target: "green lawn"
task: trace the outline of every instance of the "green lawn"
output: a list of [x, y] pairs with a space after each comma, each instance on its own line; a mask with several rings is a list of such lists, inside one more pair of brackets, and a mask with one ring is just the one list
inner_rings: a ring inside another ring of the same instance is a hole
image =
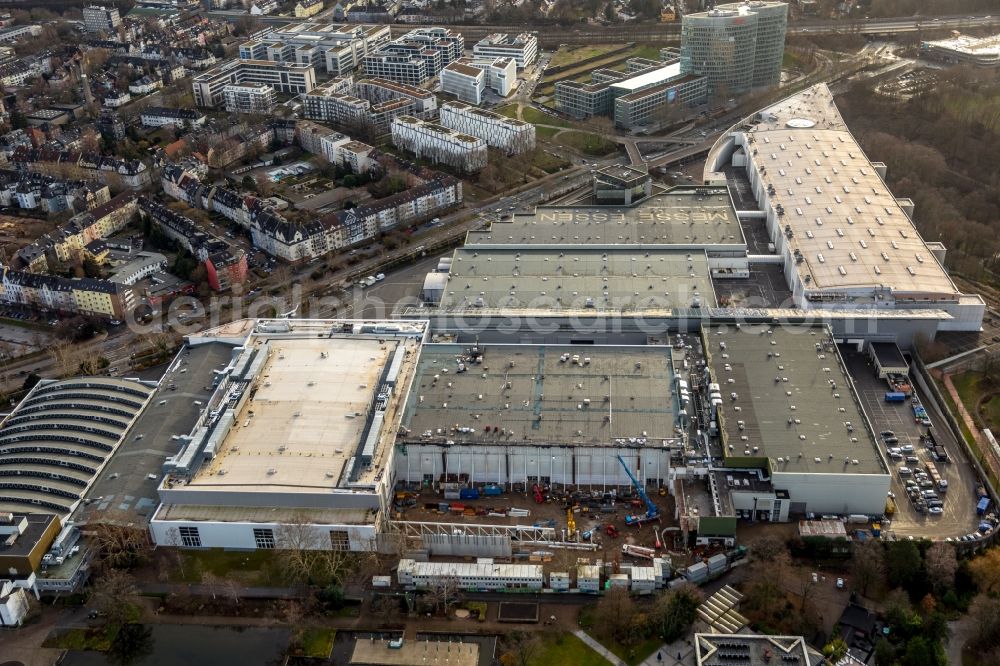
[[302, 631], [301, 636], [297, 642], [301, 645], [303, 656], [311, 658], [328, 659], [331, 653], [335, 637], [337, 633], [335, 629], [322, 628], [309, 628]]
[[[569, 166], [569, 162], [559, 157], [554, 156], [540, 149], [536, 149], [532, 156], [532, 166], [540, 169], [548, 173], [553, 173]], [[535, 128], [537, 133], [546, 128]]]
[[494, 109], [495, 112], [503, 116], [508, 118], [517, 119], [517, 105], [511, 104], [498, 108]]
[[28, 321], [11, 318], [0, 317], [0, 323], [11, 326], [33, 330], [46, 331], [51, 332], [52, 328], [45, 323], [32, 321]]
[[568, 147], [574, 148], [589, 156], [604, 156], [616, 151], [618, 146], [615, 143], [595, 134], [574, 131], [572, 132], [563, 132], [560, 136], [556, 138], [557, 142]]
[[73, 628], [62, 631], [54, 632], [47, 637], [43, 643], [43, 647], [79, 651], [98, 651], [105, 652], [109, 650], [117, 634], [118, 627], [89, 629], [85, 628]]
[[604, 642], [605, 646], [630, 666], [636, 666], [641, 663], [662, 645], [662, 641], [658, 638], [654, 637], [646, 640], [634, 646], [626, 647], [616, 643], [609, 645]]
[[247, 585], [269, 586], [283, 583], [282, 573], [274, 551], [267, 550], [240, 552], [211, 549], [197, 551], [179, 550], [175, 551], [177, 557], [181, 558], [182, 565], [175, 560], [170, 560], [168, 564], [171, 580], [175, 582], [202, 582], [206, 574], [221, 578], [234, 578]]
[[629, 57], [636, 57], [659, 61], [660, 57], [660, 50], [663, 46], [649, 45], [644, 45], [638, 46], [629, 52]]
[[[1000, 390], [986, 382], [982, 372], [970, 372], [952, 376], [952, 380], [966, 408], [971, 413], [975, 413], [985, 426], [992, 430], [1000, 427]], [[977, 406], [982, 396], [994, 394], [992, 398], [983, 404], [982, 409], [977, 410]]]
[[522, 119], [527, 122], [534, 124], [550, 125], [560, 127], [571, 127], [569, 122], [560, 118], [546, 114], [533, 107], [526, 106], [522, 108]]
[[548, 666], [558, 664], [563, 664], [575, 666], [607, 666], [608, 662], [600, 655], [589, 647], [573, 634], [565, 633], [545, 632], [543, 636], [543, 644], [536, 654], [529, 660], [529, 666]]
[[564, 47], [559, 49], [552, 57], [549, 62], [549, 67], [554, 67], [577, 63], [585, 59], [604, 54], [619, 48], [622, 45], [602, 45], [598, 46]]
[[551, 138], [561, 130], [557, 128], [543, 127], [536, 127], [536, 137], [543, 138]]

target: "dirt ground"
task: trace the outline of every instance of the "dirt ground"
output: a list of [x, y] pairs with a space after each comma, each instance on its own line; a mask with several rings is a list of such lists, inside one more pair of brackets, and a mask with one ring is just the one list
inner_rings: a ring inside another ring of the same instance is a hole
[[[560, 534], [567, 526], [567, 505], [575, 506], [573, 516], [579, 533], [592, 532], [590, 543], [598, 544], [598, 553], [607, 558], [620, 551], [622, 543], [654, 547], [659, 533], [665, 528], [678, 525], [673, 519], [674, 503], [672, 496], [651, 493], [650, 497], [660, 510], [661, 518], [656, 522], [636, 527], [626, 525], [625, 515], [645, 513], [645, 506], [638, 500], [616, 500], [614, 504], [615, 512], [602, 512], [570, 499], [568, 494], [573, 488], [565, 489], [558, 483], [546, 496], [546, 503], [536, 504], [529, 488], [527, 492], [505, 492], [502, 496], [482, 497], [477, 500], [445, 500], [441, 494], [431, 490], [423, 490], [416, 498], [416, 506], [406, 508], [400, 517], [404, 520], [427, 522], [447, 522], [495, 525], [532, 525], [554, 521], [554, 527]], [[453, 513], [446, 514], [426, 506], [443, 502], [457, 503], [469, 508], [500, 511], [510, 508], [528, 509], [529, 517], [502, 517], [483, 515], [469, 516]], [[619, 536], [612, 538], [607, 534], [606, 527], [609, 523], [616, 528]], [[665, 545], [673, 548], [672, 542]]]

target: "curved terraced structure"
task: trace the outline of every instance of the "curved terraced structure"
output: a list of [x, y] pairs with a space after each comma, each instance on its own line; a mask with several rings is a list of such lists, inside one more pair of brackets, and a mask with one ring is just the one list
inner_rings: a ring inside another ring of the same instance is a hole
[[134, 380], [94, 377], [65, 380], [40, 382], [0, 425], [0, 511], [23, 513], [27, 511], [69, 514], [83, 497], [96, 475], [121, 442], [123, 437], [155, 389]]

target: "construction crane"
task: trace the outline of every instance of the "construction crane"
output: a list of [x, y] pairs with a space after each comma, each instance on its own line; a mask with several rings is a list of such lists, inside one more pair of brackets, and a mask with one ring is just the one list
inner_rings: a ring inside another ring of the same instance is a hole
[[636, 477], [635, 477], [622, 457], [618, 454], [617, 459], [625, 470], [637, 493], [645, 504], [647, 508], [645, 515], [626, 515], [625, 520], [627, 525], [640, 525], [645, 522], [659, 519], [660, 514], [659, 510], [646, 493], [644, 489]]

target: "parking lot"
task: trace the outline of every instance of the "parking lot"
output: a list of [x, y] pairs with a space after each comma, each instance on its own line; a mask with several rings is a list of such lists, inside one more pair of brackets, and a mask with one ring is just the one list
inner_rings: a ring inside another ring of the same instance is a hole
[[877, 377], [873, 366], [866, 355], [840, 348], [849, 372], [856, 386], [862, 405], [878, 438], [881, 431], [892, 431], [898, 440], [894, 447], [911, 446], [919, 462], [913, 463], [889, 458], [886, 445], [880, 439], [879, 446], [892, 471], [891, 490], [895, 495], [896, 512], [888, 529], [898, 538], [909, 536], [920, 538], [941, 539], [960, 536], [975, 531], [979, 521], [975, 511], [977, 474], [948, 428], [943, 425], [943, 418], [921, 394], [917, 393], [931, 420], [933, 433], [937, 441], [944, 444], [951, 463], [935, 463], [942, 479], [948, 480], [948, 492], [938, 494], [943, 503], [943, 513], [937, 516], [918, 512], [907, 496], [905, 482], [909, 477], [900, 477], [898, 469], [904, 466], [912, 470], [923, 467], [932, 460], [919, 438], [925, 428], [915, 422], [911, 401], [891, 403], [885, 402], [885, 394], [889, 389], [885, 380]]

